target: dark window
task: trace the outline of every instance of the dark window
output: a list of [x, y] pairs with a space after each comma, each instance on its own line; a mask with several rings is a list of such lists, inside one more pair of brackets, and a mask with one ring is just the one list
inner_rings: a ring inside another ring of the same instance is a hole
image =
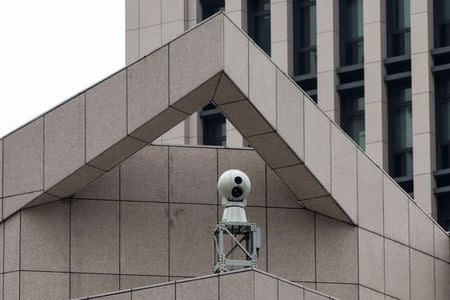
[[393, 83], [389, 88], [388, 107], [388, 113], [389, 117], [388, 121], [389, 141], [389, 172], [391, 176], [395, 178], [406, 177], [411, 177], [413, 174], [413, 158], [412, 135], [412, 116], [411, 93], [411, 85], [409, 81]]
[[435, 0], [435, 12], [434, 16], [435, 20], [435, 47], [437, 48], [441, 47], [450, 46], [450, 0]]
[[294, 71], [295, 75], [315, 74], [317, 69], [316, 64], [317, 59], [316, 26], [316, 0], [298, 0], [293, 2], [294, 16]]
[[450, 231], [450, 194], [448, 193], [446, 194], [437, 196], [437, 220], [444, 230], [449, 231]]
[[213, 15], [221, 10], [223, 10], [225, 6], [225, 0], [203, 0], [201, 1], [202, 13], [202, 20], [204, 20]]
[[388, 34], [387, 38], [388, 50], [388, 56], [391, 57], [397, 56], [406, 55], [410, 54], [410, 0], [388, 0], [387, 3], [387, 26]]
[[213, 104], [207, 104], [200, 113], [200, 117], [202, 118], [203, 128], [203, 144], [206, 145], [222, 146], [226, 145], [226, 120], [224, 116], [220, 112]]
[[436, 124], [437, 134], [436, 138], [437, 154], [437, 169], [450, 169], [450, 75], [445, 75], [447, 76], [440, 77], [436, 79], [436, 90], [437, 94], [436, 101]]
[[361, 91], [354, 91], [341, 94], [341, 126], [344, 131], [363, 149], [365, 149], [365, 120], [364, 99], [363, 95]]
[[340, 48], [341, 66], [359, 64], [363, 63], [363, 0], [340, 0]]
[[248, 0], [248, 34], [258, 45], [262, 49], [270, 56], [271, 50], [271, 39], [270, 16], [270, 0]]

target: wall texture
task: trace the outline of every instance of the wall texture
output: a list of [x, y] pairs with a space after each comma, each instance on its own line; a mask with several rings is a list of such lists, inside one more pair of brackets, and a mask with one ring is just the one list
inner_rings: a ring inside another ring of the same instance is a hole
[[239, 168], [248, 174], [252, 181], [253, 191], [250, 196], [247, 211], [249, 221], [255, 222], [262, 228], [263, 241], [258, 268], [342, 299], [368, 299], [365, 295], [371, 294], [382, 298], [384, 294], [403, 299], [447, 299], [450, 294], [449, 239], [437, 226], [430, 223], [432, 232], [424, 232], [428, 219], [412, 205], [405, 215], [416, 225], [408, 237], [409, 243], [398, 242], [381, 234], [317, 214], [300, 207], [295, 197], [253, 150], [235, 149], [164, 146], [148, 146], [138, 152], [72, 198], [21, 210], [1, 224], [3, 258], [3, 299], [56, 299], [78, 297], [210, 274], [212, 265], [212, 228], [221, 217], [222, 210], [218, 202], [216, 188], [217, 177], [224, 171], [231, 168]]

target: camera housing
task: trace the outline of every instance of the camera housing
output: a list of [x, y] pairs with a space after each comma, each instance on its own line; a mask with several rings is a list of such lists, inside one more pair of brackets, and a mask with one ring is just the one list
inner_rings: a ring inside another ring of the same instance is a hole
[[219, 177], [218, 184], [218, 191], [221, 198], [222, 206], [225, 207], [223, 217], [223, 221], [234, 222], [247, 222], [244, 208], [247, 204], [247, 198], [251, 190], [251, 185], [249, 177], [244, 172], [234, 169], [232, 169], [225, 172]]

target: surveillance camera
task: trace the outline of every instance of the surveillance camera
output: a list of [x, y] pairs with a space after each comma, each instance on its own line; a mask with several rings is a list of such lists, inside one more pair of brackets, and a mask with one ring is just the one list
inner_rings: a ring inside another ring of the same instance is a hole
[[240, 222], [247, 223], [244, 207], [247, 205], [247, 197], [250, 193], [251, 187], [250, 181], [247, 175], [243, 171], [233, 169], [225, 172], [221, 175], [218, 181], [218, 189], [222, 204], [225, 208], [224, 210], [223, 221], [228, 222]]

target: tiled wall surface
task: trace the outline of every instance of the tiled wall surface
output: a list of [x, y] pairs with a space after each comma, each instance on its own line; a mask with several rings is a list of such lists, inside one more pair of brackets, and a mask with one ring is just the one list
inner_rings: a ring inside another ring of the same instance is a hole
[[[216, 184], [218, 176], [227, 169], [238, 168], [247, 173], [252, 181], [252, 192], [246, 209], [249, 221], [256, 222], [262, 229], [263, 243], [257, 268], [342, 299], [366, 299], [363, 295], [372, 294], [382, 298], [384, 294], [403, 299], [448, 299], [450, 278], [448, 237], [411, 205], [409, 217], [415, 225], [406, 236], [412, 246], [383, 237], [383, 229], [379, 234], [376, 226], [366, 226], [372, 230], [363, 229], [310, 211], [300, 206], [295, 196], [253, 150], [214, 148], [147, 146], [70, 199], [24, 209], [2, 223], [3, 245], [3, 287], [4, 299], [27, 299], [28, 295], [36, 295], [34, 299], [79, 297], [209, 274], [212, 266], [212, 228], [221, 217], [222, 209], [217, 199]], [[403, 231], [399, 227], [397, 235], [401, 238]]]

